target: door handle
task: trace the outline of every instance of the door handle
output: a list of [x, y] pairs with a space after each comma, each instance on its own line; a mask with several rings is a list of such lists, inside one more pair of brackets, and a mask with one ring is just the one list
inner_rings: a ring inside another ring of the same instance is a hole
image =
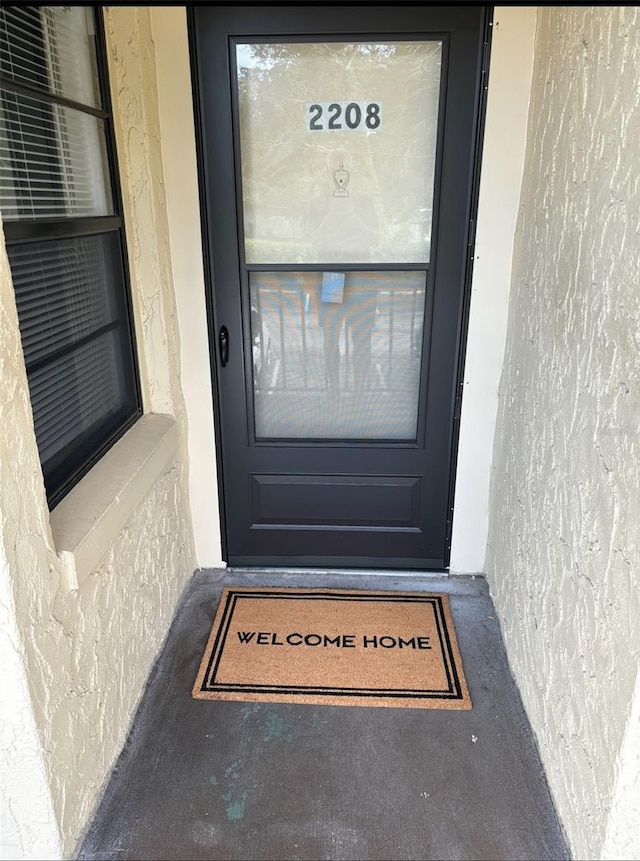
[[229, 334], [227, 328], [223, 325], [220, 330], [219, 335], [219, 345], [221, 366], [225, 367], [228, 361], [229, 343]]

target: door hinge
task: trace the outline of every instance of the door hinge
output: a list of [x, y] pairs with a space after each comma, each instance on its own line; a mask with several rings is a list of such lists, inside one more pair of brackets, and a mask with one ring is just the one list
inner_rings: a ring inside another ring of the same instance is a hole
[[453, 524], [453, 508], [450, 511], [450, 516], [447, 520], [446, 524], [445, 543], [446, 546], [449, 551], [451, 550], [452, 526]]
[[454, 408], [454, 421], [459, 421], [461, 417], [461, 404], [462, 402], [461, 397], [457, 397], [455, 401]]
[[480, 70], [480, 87], [484, 94], [489, 88], [489, 42], [484, 42], [482, 46], [482, 62]]
[[481, 70], [482, 82], [486, 89], [487, 84], [486, 77], [487, 77], [489, 57], [489, 44], [486, 40], [483, 44], [482, 65]]
[[469, 225], [468, 244], [468, 249], [473, 249], [475, 245], [476, 223], [475, 219], [470, 219]]

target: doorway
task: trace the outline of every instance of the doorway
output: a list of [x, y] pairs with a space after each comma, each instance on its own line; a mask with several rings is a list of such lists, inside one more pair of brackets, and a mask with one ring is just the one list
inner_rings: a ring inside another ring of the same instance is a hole
[[191, 33], [212, 360], [215, 381], [226, 560], [234, 566], [389, 568], [444, 570], [448, 568], [460, 384], [470, 269], [488, 13], [484, 7], [375, 7], [365, 10], [357, 7], [200, 7], [190, 8]]

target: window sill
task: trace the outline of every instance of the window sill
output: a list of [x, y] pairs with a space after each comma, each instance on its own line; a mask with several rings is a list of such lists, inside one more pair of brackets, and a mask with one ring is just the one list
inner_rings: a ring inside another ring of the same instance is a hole
[[75, 590], [93, 572], [136, 508], [174, 459], [178, 449], [179, 429], [174, 419], [167, 416], [150, 414], [142, 417], [106, 454], [57, 506], [51, 513], [50, 521], [55, 548], [61, 563], [68, 590]]

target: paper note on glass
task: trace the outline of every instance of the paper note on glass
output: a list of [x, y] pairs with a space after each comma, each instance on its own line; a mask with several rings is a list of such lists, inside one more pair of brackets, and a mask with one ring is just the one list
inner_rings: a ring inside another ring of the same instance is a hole
[[343, 303], [345, 275], [341, 273], [324, 272], [322, 279], [321, 301], [329, 303]]

